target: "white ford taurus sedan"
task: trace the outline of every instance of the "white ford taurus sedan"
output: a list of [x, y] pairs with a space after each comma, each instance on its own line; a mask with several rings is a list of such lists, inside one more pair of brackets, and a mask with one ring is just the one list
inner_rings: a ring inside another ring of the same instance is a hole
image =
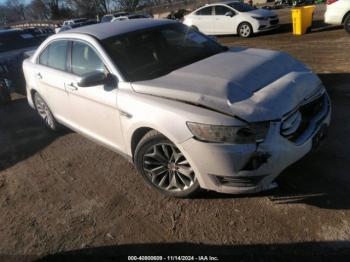
[[168, 20], [135, 19], [120, 24], [106, 23], [78, 28], [52, 36], [44, 42], [32, 57], [24, 62], [23, 66], [26, 79], [29, 104], [36, 109], [48, 128], [55, 130], [62, 124], [103, 145], [128, 157], [148, 183], [156, 189], [170, 196], [185, 197], [193, 194], [201, 188], [226, 193], [250, 193], [270, 189], [275, 179], [285, 168], [305, 155], [325, 136], [330, 120], [330, 103], [326, 91], [319, 78], [304, 65], [284, 53], [257, 49], [229, 48], [222, 46], [204, 35], [180, 23]]
[[242, 37], [249, 37], [255, 33], [257, 33], [272, 30], [279, 26], [279, 18], [275, 13], [269, 10], [256, 8], [244, 3], [240, 2], [236, 1], [230, 1], [207, 5], [196, 10], [185, 17], [184, 24], [194, 28], [208, 35], [218, 35], [237, 34]]

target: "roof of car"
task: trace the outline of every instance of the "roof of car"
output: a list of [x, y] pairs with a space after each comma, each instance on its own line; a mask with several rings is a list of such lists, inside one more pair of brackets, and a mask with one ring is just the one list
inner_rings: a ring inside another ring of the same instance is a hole
[[126, 20], [121, 23], [102, 23], [86, 26], [81, 27], [67, 31], [66, 33], [70, 33], [83, 34], [90, 35], [100, 40], [106, 39], [114, 36], [123, 34], [135, 31], [154, 27], [168, 24], [179, 23], [172, 20], [159, 20], [149, 19], [140, 19]]
[[232, 3], [239, 3], [242, 1], [236, 0], [227, 0], [229, 1], [218, 2], [204, 5], [203, 7], [208, 6], [222, 5], [225, 4], [223, 5], [228, 5]]

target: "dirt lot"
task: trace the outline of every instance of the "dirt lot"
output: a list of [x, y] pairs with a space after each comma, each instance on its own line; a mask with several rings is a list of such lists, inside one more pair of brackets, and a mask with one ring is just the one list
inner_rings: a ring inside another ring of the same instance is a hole
[[[317, 152], [285, 170], [279, 180], [279, 189], [263, 194], [244, 196], [224, 195], [206, 192], [194, 199], [179, 200], [163, 197], [146, 185], [131, 164], [116, 154], [72, 132], [57, 135], [50, 133], [41, 127], [39, 119], [22, 98], [10, 105], [0, 109], [0, 261], [32, 260], [51, 254], [57, 255], [44, 258], [59, 261], [66, 259], [86, 261], [84, 256], [89, 255], [101, 261], [122, 261], [121, 255], [140, 255], [166, 253], [174, 254], [221, 255], [222, 260], [229, 257], [224, 255], [232, 254], [241, 261], [283, 260], [295, 261], [307, 257], [308, 261], [345, 260], [350, 253], [350, 54], [350, 37], [343, 29], [323, 27], [321, 22], [316, 23], [317, 28], [310, 34], [296, 38], [290, 34], [289, 10], [281, 10], [280, 15], [284, 24], [279, 32], [261, 35], [250, 39], [242, 39], [232, 36], [218, 39], [227, 45], [266, 48], [286, 51], [304, 62], [319, 74], [324, 81], [333, 102], [333, 119], [328, 138]], [[314, 20], [321, 20], [323, 6], [319, 8]]]

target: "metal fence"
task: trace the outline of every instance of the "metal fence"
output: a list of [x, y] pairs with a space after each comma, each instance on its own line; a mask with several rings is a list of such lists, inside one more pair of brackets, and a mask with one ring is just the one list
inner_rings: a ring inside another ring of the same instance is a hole
[[55, 28], [57, 24], [62, 24], [63, 21], [20, 21], [22, 22], [12, 23], [7, 26], [9, 26], [13, 28], [29, 28], [33, 27], [40, 28]]

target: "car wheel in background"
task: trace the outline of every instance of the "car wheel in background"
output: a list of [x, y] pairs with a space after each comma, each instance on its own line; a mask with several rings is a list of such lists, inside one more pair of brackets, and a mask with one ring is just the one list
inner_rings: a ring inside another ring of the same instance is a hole
[[238, 32], [239, 36], [246, 38], [250, 37], [253, 33], [253, 31], [252, 27], [249, 23], [245, 22], [244, 22], [240, 24], [238, 28]]
[[147, 183], [160, 192], [168, 196], [183, 198], [192, 196], [200, 191], [200, 187], [193, 170], [186, 158], [174, 144], [168, 139], [157, 131], [150, 131], [140, 141], [135, 151], [134, 163], [140, 174], [143, 176]]
[[42, 97], [37, 93], [35, 93], [34, 96], [34, 102], [36, 110], [41, 118], [43, 122], [44, 125], [49, 129], [54, 131], [58, 131], [60, 128], [60, 126], [55, 119], [48, 106]]
[[5, 84], [0, 83], [0, 105], [3, 105], [7, 104], [11, 102], [11, 98], [10, 94], [5, 85]]
[[348, 14], [344, 21], [344, 27], [346, 31], [350, 34], [350, 14]]

